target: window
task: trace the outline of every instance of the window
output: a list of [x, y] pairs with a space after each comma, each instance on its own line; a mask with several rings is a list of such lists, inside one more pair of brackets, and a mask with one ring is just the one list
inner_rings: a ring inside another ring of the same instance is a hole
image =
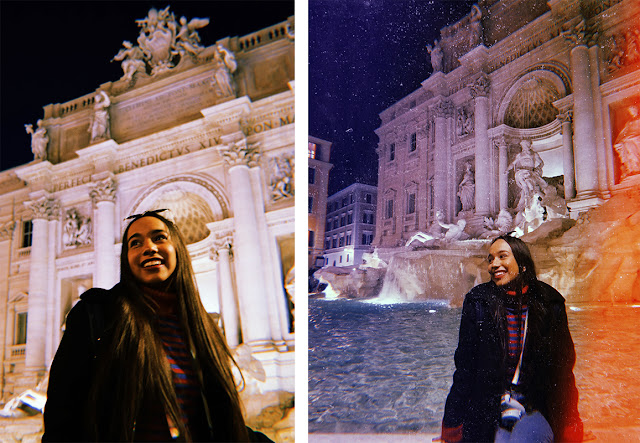
[[325, 249], [330, 249], [331, 247], [331, 239], [327, 237], [325, 240]]
[[26, 344], [27, 334], [27, 315], [26, 311], [21, 313], [17, 313], [16, 316], [15, 332], [14, 343], [16, 345], [22, 344]]
[[313, 168], [309, 167], [309, 184], [315, 184], [315, 168]]
[[346, 262], [348, 263], [349, 262], [349, 258], [350, 258], [349, 254], [347, 254]]
[[346, 197], [345, 196], [342, 200], [342, 207], [346, 207], [348, 204], [348, 198]]
[[331, 229], [331, 222], [329, 221], [326, 222], [326, 226], [325, 230], [327, 231], [330, 231]]
[[388, 200], [387, 203], [386, 214], [386, 218], [389, 219], [393, 218], [393, 200]]
[[327, 206], [327, 213], [331, 212], [331, 203], [328, 203]]
[[337, 229], [338, 227], [338, 217], [335, 217], [333, 221], [333, 229]]
[[343, 247], [344, 246], [345, 238], [344, 236], [340, 236], [339, 241], [338, 247], [339, 245], [339, 247]]
[[407, 209], [407, 214], [411, 214], [415, 213], [415, 200], [416, 194], [411, 192], [408, 196]]
[[311, 197], [308, 197], [308, 213], [312, 213], [313, 209], [313, 197], [309, 196]]
[[354, 202], [354, 195], [352, 194], [350, 194], [350, 204], [353, 204]]
[[365, 213], [363, 213], [362, 218], [362, 223], [367, 223], [367, 214]]
[[353, 222], [353, 212], [349, 211], [347, 215], [347, 224], [352, 224]]
[[315, 232], [311, 230], [309, 230], [308, 233], [309, 233], [308, 237], [308, 245], [309, 247], [313, 247], [315, 242]]
[[340, 254], [339, 261], [341, 264], [342, 262], [342, 257]]
[[321, 152], [320, 145], [314, 144], [316, 143], [309, 142], [308, 145], [308, 158], [313, 159], [319, 159], [321, 154]]
[[346, 236], [346, 244], [347, 246], [352, 244], [352, 236], [351, 232], [348, 232]]
[[33, 225], [32, 221], [28, 220], [23, 222], [22, 248], [30, 247], [32, 245]]
[[337, 246], [337, 237], [334, 237], [332, 240], [332, 248], [336, 248]]
[[395, 158], [395, 143], [391, 143], [389, 147], [389, 161], [393, 161]]
[[340, 226], [343, 227], [345, 226], [346, 222], [346, 215], [344, 214], [343, 213], [340, 217]]
[[417, 135], [416, 133], [412, 133], [411, 135], [410, 142], [409, 152], [413, 152], [416, 151], [417, 147]]
[[373, 239], [373, 233], [369, 232], [366, 232], [362, 234], [362, 244], [364, 245], [370, 245]]
[[370, 194], [365, 194], [365, 201], [367, 204], [371, 204], [372, 202], [372, 195]]

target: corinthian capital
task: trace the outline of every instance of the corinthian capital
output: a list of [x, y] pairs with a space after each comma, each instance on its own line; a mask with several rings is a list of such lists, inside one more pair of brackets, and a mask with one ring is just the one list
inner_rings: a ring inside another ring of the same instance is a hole
[[586, 46], [590, 46], [595, 44], [598, 37], [598, 30], [593, 26], [588, 26], [583, 19], [578, 24], [561, 33], [565, 40], [574, 46], [578, 46], [582, 45]]
[[435, 117], [451, 117], [453, 114], [453, 105], [449, 99], [442, 99], [435, 104], [432, 108], [433, 114], [434, 112]]
[[470, 85], [469, 85], [472, 98], [483, 97], [487, 97], [490, 92], [490, 81], [487, 75], [482, 75], [477, 79]]
[[14, 230], [16, 225], [15, 221], [11, 220], [7, 222], [0, 226], [0, 241], [6, 240], [10, 238], [12, 233]]
[[218, 151], [223, 157], [226, 163], [230, 166], [245, 165], [249, 167], [257, 166], [260, 158], [260, 153], [259, 148], [260, 144], [259, 142], [248, 144], [245, 138], [241, 140], [218, 146]]
[[114, 179], [110, 177], [91, 184], [89, 189], [91, 189], [89, 194], [91, 198], [94, 205], [100, 202], [104, 201], [115, 202], [116, 196], [116, 183]]
[[60, 211], [60, 205], [58, 201], [54, 199], [46, 197], [40, 197], [42, 198], [33, 201], [25, 202], [25, 206], [31, 211], [31, 215], [33, 219], [53, 219], [59, 217]]

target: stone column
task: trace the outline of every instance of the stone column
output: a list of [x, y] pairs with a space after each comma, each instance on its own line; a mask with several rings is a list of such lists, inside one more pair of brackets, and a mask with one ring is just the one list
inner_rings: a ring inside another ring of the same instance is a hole
[[30, 253], [29, 286], [27, 327], [27, 342], [25, 359], [26, 377], [37, 377], [44, 372], [46, 363], [45, 354], [47, 339], [47, 318], [49, 291], [48, 285], [49, 281], [48, 276], [50, 271], [49, 266], [49, 231], [48, 220], [58, 209], [57, 201], [44, 196], [36, 200], [24, 203], [32, 211], [32, 243]]
[[499, 152], [498, 176], [499, 180], [499, 209], [504, 210], [508, 209], [508, 173], [507, 169], [508, 165], [508, 146], [505, 138], [501, 136], [495, 140], [495, 143], [498, 148]]
[[56, 303], [58, 290], [55, 286], [56, 274], [55, 266], [56, 252], [56, 240], [58, 233], [58, 222], [60, 215], [60, 209], [58, 205], [54, 205], [48, 218], [48, 243], [47, 247], [49, 252], [47, 257], [48, 261], [47, 288], [46, 324], [45, 361], [48, 367], [52, 361], [59, 342], [55, 340], [56, 336], [56, 331], [59, 327], [58, 322], [55, 315], [56, 311]]
[[114, 250], [115, 240], [115, 215], [116, 181], [111, 177], [95, 182], [90, 185], [91, 190], [90, 195], [93, 203], [94, 209], [93, 215], [94, 219], [94, 248], [96, 260], [93, 286], [101, 288], [109, 289], [118, 282], [117, 264], [116, 251]]
[[445, 215], [445, 220], [449, 220], [449, 215], [447, 209], [447, 185], [448, 181], [447, 170], [447, 150], [449, 149], [447, 131], [447, 123], [446, 119], [452, 115], [452, 105], [450, 101], [446, 99], [442, 99], [432, 108], [435, 116], [434, 177], [434, 182], [433, 186], [434, 192], [434, 208], [435, 212], [439, 211]]
[[475, 104], [474, 115], [475, 145], [475, 182], [476, 186], [475, 191], [476, 214], [485, 216], [490, 214], [491, 170], [491, 155], [488, 132], [490, 120], [489, 101], [490, 85], [488, 77], [484, 74], [470, 86], [470, 92]]
[[564, 113], [559, 113], [557, 117], [561, 124], [561, 129], [563, 144], [563, 163], [564, 183], [565, 201], [575, 197], [575, 180], [574, 157], [573, 148], [572, 127], [571, 123], [572, 119], [572, 111], [570, 110]]
[[575, 143], [574, 150], [576, 186], [576, 198], [593, 196], [598, 189], [598, 157], [596, 145], [596, 138], [593, 102], [594, 98], [592, 89], [591, 72], [589, 62], [589, 51], [587, 45], [587, 36], [584, 30], [584, 21], [573, 30], [563, 34], [574, 46], [570, 52], [571, 73], [573, 88], [573, 114]]
[[232, 279], [230, 262], [232, 243], [231, 237], [224, 237], [217, 240], [212, 252], [214, 257], [218, 259], [218, 271], [221, 311], [227, 343], [232, 348], [237, 347], [240, 343], [240, 323], [238, 313], [238, 306], [233, 285]]
[[230, 183], [231, 202], [233, 207], [234, 217], [234, 261], [236, 269], [238, 294], [243, 341], [257, 347], [266, 346], [271, 343], [271, 338], [268, 299], [265, 295], [265, 278], [260, 243], [260, 238], [257, 228], [258, 218], [256, 212], [249, 168], [257, 164], [259, 153], [258, 144], [248, 144], [244, 138], [238, 141], [232, 141], [218, 149], [229, 167], [228, 171]]

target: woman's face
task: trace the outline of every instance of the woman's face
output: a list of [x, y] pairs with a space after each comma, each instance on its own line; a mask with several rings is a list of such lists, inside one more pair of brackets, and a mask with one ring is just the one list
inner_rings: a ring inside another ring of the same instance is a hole
[[147, 286], [153, 286], [163, 283], [172, 275], [176, 268], [177, 260], [175, 248], [167, 227], [162, 221], [154, 217], [148, 216], [137, 219], [130, 225], [127, 235], [127, 256], [129, 265], [133, 275], [138, 282]]
[[490, 246], [488, 258], [488, 271], [491, 276], [492, 281], [499, 286], [503, 286], [513, 281], [519, 274], [519, 267], [512, 252], [512, 249], [506, 241], [499, 239]]

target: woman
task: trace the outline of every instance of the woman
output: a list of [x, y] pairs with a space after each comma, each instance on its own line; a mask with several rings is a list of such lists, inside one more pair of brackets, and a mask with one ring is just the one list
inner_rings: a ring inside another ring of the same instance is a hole
[[474, 287], [466, 296], [463, 304], [458, 347], [455, 353], [456, 368], [451, 389], [446, 402], [442, 428], [442, 440], [447, 442], [464, 441], [582, 441], [583, 431], [577, 408], [578, 395], [572, 370], [575, 362], [575, 350], [568, 327], [564, 299], [555, 289], [537, 279], [535, 266], [528, 248], [520, 239], [508, 236], [500, 236], [489, 246], [488, 269], [492, 281]]
[[44, 441], [267, 441], [263, 434], [253, 432], [245, 426], [238, 393], [231, 370], [232, 357], [221, 332], [204, 309], [199, 296], [187, 248], [176, 226], [156, 210], [133, 216], [123, 235], [120, 282], [110, 290], [93, 289], [85, 293], [68, 315], [65, 332], [51, 367], [47, 402], [44, 415]]

